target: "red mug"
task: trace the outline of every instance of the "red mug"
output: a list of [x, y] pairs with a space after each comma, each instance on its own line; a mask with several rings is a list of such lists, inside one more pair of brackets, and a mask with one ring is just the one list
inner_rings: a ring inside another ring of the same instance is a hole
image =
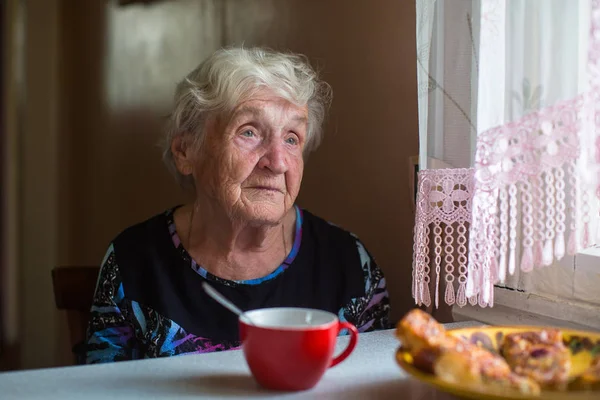
[[[318, 383], [327, 369], [336, 365], [345, 360], [355, 348], [358, 338], [358, 330], [349, 322], [340, 322], [335, 314], [320, 310], [304, 308], [284, 308], [268, 308], [255, 310], [244, 313], [239, 319], [240, 336], [245, 357], [251, 372], [258, 384], [268, 389], [277, 390], [293, 391], [310, 389]], [[337, 336], [342, 329], [347, 329], [351, 333], [349, 344], [339, 356], [333, 357]]]

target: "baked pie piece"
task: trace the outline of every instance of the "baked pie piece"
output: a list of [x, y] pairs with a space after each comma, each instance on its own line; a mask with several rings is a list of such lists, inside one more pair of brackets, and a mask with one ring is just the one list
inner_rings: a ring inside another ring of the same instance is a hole
[[435, 320], [430, 314], [418, 309], [413, 309], [405, 315], [403, 319], [397, 324], [396, 335], [400, 340], [403, 348], [415, 354], [424, 348], [437, 351], [441, 347], [450, 347], [454, 346], [456, 341], [448, 335], [444, 327]]
[[[455, 371], [450, 371], [452, 364], [452, 360], [457, 359], [459, 365], [465, 365], [469, 371], [463, 371], [467, 374], [471, 374], [470, 370], [474, 371], [473, 374], [493, 378], [506, 376], [511, 373], [510, 367], [502, 357], [478, 346], [449, 336], [449, 340], [444, 342], [437, 348], [428, 348], [424, 347], [415, 352], [411, 351], [413, 359], [413, 365], [421, 370], [439, 375], [435, 370], [436, 366], [439, 368], [438, 372], [445, 376], [447, 370], [449, 374]], [[445, 369], [445, 362], [449, 363]], [[444, 360], [441, 364], [440, 365], [440, 360]]]
[[499, 355], [448, 333], [432, 316], [418, 309], [413, 309], [398, 323], [396, 333], [402, 344], [402, 349], [409, 351], [413, 358], [413, 365], [423, 371], [432, 373], [444, 381], [471, 387], [477, 390], [516, 390], [523, 394], [536, 395], [540, 393], [539, 385], [527, 377], [520, 377], [512, 372], [507, 362]]
[[514, 390], [526, 395], [537, 396], [541, 393], [540, 387], [534, 380], [513, 373], [503, 359], [483, 349], [481, 354], [473, 354], [469, 349], [465, 351], [447, 351], [440, 355], [434, 363], [434, 373], [441, 379], [447, 382], [481, 391], [503, 392], [507, 390]]
[[536, 332], [519, 332], [507, 335], [504, 339], [501, 349], [502, 354], [511, 368], [516, 374], [529, 377], [544, 386], [562, 388], [568, 383], [571, 362], [569, 349], [563, 343], [561, 330], [549, 329]]
[[442, 325], [437, 322], [431, 315], [418, 309], [413, 309], [398, 323], [396, 333], [402, 344], [402, 348], [410, 352], [414, 356], [420, 354], [422, 359], [432, 359], [447, 351], [455, 351], [459, 353], [464, 353], [469, 359], [477, 361], [488, 370], [497, 373], [509, 373], [510, 369], [506, 363], [501, 357], [463, 339], [449, 334]]

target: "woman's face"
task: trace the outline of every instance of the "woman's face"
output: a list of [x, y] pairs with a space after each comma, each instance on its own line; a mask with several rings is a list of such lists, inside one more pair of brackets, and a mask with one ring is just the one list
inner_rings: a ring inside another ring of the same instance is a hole
[[229, 118], [221, 120], [217, 119], [207, 124], [205, 138], [200, 150], [200, 154], [192, 168], [197, 190], [214, 199], [222, 206], [230, 217], [255, 224], [277, 224], [293, 205], [300, 189], [303, 172], [303, 150], [307, 136], [308, 110], [306, 106], [301, 107], [265, 91], [239, 104]]

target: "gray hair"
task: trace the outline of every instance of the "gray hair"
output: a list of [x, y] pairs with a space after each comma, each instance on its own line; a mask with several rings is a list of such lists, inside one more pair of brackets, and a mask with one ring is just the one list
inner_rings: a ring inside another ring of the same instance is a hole
[[304, 150], [305, 156], [319, 146], [323, 134], [322, 127], [332, 96], [331, 86], [319, 79], [317, 72], [311, 67], [306, 57], [298, 54], [277, 52], [262, 48], [227, 48], [218, 50], [185, 77], [176, 87], [174, 99], [174, 108], [170, 116], [163, 144], [163, 159], [167, 167], [182, 185], [190, 182], [177, 170], [171, 149], [172, 139], [185, 134], [191, 134], [195, 145], [199, 147], [203, 141], [205, 122], [210, 115], [232, 112], [239, 103], [250, 97], [260, 89], [267, 88], [283, 98], [295, 104], [308, 107], [308, 125], [307, 138]]

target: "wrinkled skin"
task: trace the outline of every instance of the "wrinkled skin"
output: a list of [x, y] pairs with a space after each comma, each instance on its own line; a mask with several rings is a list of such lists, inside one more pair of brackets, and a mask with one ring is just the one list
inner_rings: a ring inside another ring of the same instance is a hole
[[[284, 258], [292, 243], [295, 214], [293, 206], [300, 189], [304, 166], [303, 151], [307, 138], [307, 107], [295, 105], [267, 91], [263, 91], [240, 103], [230, 115], [210, 118], [206, 123], [204, 140], [199, 150], [193, 145], [190, 137], [183, 136], [175, 139], [171, 146], [179, 171], [185, 175], [191, 175], [195, 184], [195, 203], [178, 209], [175, 215], [176, 227], [188, 252], [200, 263], [217, 275], [227, 279], [245, 279], [266, 274], [277, 267]], [[189, 221], [193, 206], [195, 211], [190, 231]], [[191, 241], [186, 235], [187, 230], [191, 232]]]

